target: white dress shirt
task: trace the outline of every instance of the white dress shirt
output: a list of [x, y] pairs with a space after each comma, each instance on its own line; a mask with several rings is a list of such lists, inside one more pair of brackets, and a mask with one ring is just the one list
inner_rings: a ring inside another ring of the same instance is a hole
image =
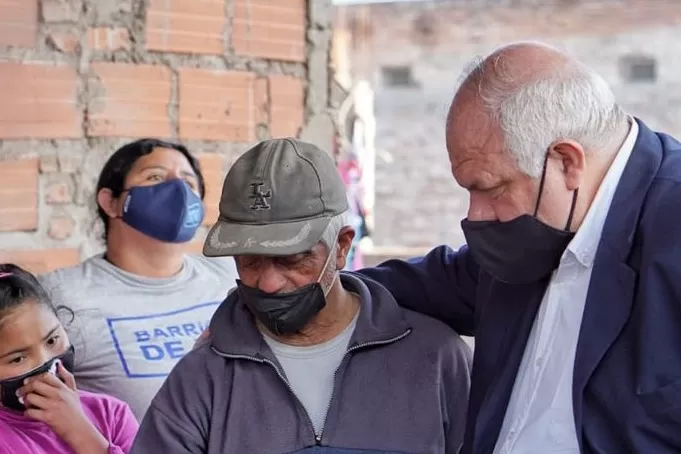
[[559, 266], [554, 272], [537, 314], [530, 334], [495, 448], [494, 454], [526, 454], [579, 453], [579, 449], [574, 420], [572, 392], [574, 360], [594, 259], [611, 202], [638, 135], [638, 124], [630, 118], [630, 131], [609, 169], [583, 222], [561, 258]]

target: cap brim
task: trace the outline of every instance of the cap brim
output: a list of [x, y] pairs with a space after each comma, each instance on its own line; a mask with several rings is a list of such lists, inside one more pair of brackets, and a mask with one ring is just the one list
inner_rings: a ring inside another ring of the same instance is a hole
[[211, 228], [204, 243], [203, 254], [208, 257], [216, 257], [246, 255], [282, 256], [297, 254], [310, 250], [319, 242], [324, 231], [331, 221], [332, 217], [325, 217], [285, 223], [278, 223], [262, 225], [232, 223], [228, 221], [220, 220]]

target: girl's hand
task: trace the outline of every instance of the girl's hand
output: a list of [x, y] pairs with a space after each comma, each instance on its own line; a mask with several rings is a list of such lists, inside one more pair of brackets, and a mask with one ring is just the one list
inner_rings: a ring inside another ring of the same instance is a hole
[[48, 373], [28, 378], [25, 384], [18, 392], [24, 397], [26, 407], [25, 416], [45, 423], [77, 453], [107, 453], [109, 443], [94, 426], [85, 414], [81, 405], [74, 378], [60, 363], [57, 372], [60, 378]]

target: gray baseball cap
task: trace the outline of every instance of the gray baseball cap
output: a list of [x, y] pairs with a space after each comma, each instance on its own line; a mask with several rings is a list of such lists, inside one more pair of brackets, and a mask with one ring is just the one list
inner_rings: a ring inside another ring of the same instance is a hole
[[348, 210], [346, 189], [332, 157], [315, 145], [290, 138], [263, 141], [247, 151], [235, 162], [225, 178], [219, 208], [219, 218], [208, 234], [203, 247], [203, 254], [210, 257], [244, 255], [284, 256], [308, 251], [317, 244], [332, 218]]

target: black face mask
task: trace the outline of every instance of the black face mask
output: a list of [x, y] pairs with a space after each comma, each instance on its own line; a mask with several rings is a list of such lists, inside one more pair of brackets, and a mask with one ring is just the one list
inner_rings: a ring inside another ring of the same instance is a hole
[[52, 371], [56, 376], [56, 362], [59, 360], [67, 371], [72, 372], [74, 364], [75, 351], [72, 344], [68, 350], [58, 357], [53, 358], [42, 365], [20, 376], [0, 381], [0, 400], [3, 406], [10, 409], [22, 412], [26, 410], [26, 406], [20, 401], [17, 395], [17, 391], [24, 386], [24, 380], [31, 377], [40, 375]]
[[268, 293], [256, 288], [250, 287], [237, 280], [239, 296], [257, 319], [272, 333], [276, 335], [293, 334], [301, 329], [325, 307], [326, 303], [325, 295], [321, 284], [317, 282], [304, 286], [294, 291], [286, 293]]
[[543, 189], [546, 171], [547, 160], [545, 160], [539, 187], [539, 192], [533, 216], [526, 213], [508, 222], [494, 221], [471, 221], [464, 219], [461, 224], [469, 248], [474, 258], [481, 268], [499, 281], [510, 284], [526, 284], [538, 281], [548, 276], [558, 267], [561, 257], [574, 235], [570, 228], [579, 190], [575, 190], [565, 230], [557, 229], [542, 222], [536, 217]]

